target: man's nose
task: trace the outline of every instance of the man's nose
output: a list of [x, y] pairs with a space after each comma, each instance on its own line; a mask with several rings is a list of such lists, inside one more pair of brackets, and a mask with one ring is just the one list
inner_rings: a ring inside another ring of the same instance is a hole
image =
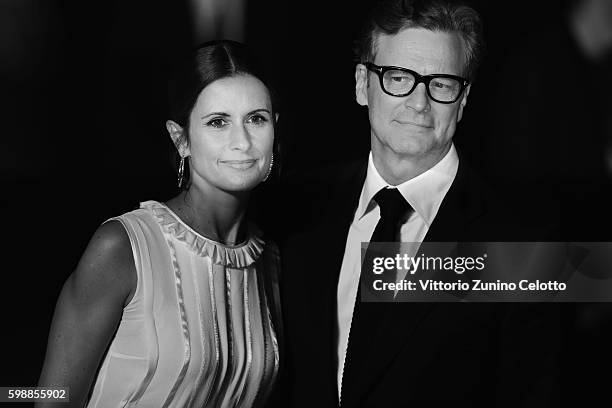
[[230, 135], [231, 138], [230, 143], [230, 150], [236, 150], [247, 151], [251, 146], [251, 136], [248, 130], [244, 124], [234, 127]]
[[405, 104], [413, 109], [418, 112], [423, 112], [428, 110], [430, 106], [430, 102], [429, 98], [427, 94], [426, 85], [423, 83], [419, 83], [412, 93], [406, 97]]

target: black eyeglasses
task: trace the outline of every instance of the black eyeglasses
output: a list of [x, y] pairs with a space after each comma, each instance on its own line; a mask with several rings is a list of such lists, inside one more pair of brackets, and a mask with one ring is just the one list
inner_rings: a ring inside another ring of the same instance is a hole
[[458, 76], [443, 74], [422, 75], [412, 70], [400, 67], [390, 66], [378, 66], [369, 62], [362, 62], [366, 67], [377, 74], [379, 78], [382, 90], [389, 95], [399, 97], [407, 96], [412, 93], [419, 83], [424, 83], [429, 97], [436, 102], [444, 104], [450, 104], [456, 102], [460, 97], [464, 89], [470, 83], [466, 79]]

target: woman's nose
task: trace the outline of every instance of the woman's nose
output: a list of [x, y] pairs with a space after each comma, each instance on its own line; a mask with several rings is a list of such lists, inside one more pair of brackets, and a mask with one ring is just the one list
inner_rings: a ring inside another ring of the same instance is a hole
[[230, 135], [231, 139], [231, 143], [230, 148], [233, 150], [238, 150], [247, 151], [251, 146], [251, 136], [248, 131], [245, 125], [242, 124], [238, 126], [235, 126]]

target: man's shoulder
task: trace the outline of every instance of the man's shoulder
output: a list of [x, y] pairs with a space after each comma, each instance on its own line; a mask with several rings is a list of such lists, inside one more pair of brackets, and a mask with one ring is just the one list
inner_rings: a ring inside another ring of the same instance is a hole
[[296, 188], [303, 189], [304, 186], [310, 186], [318, 188], [324, 188], [330, 185], [342, 184], [364, 175], [367, 168], [367, 157], [343, 162], [326, 163], [306, 170], [295, 170], [284, 177], [283, 184], [284, 188]]
[[462, 157], [457, 175], [441, 209], [451, 206], [457, 207], [466, 220], [465, 239], [470, 240], [503, 241], [546, 241], [553, 240], [557, 237], [556, 212], [553, 207], [547, 206], [548, 211], [544, 211], [540, 203], [531, 203], [527, 192], [519, 184], [512, 191], [500, 189], [486, 180]]
[[282, 193], [284, 208], [291, 208], [291, 219], [296, 221], [291, 225], [291, 232], [307, 229], [325, 222], [330, 215], [335, 216], [340, 212], [345, 216], [352, 206], [353, 200], [356, 207], [365, 177], [367, 166], [367, 158], [340, 163], [335, 163], [322, 165], [304, 172], [295, 172], [284, 179], [280, 186]]
[[354, 194], [356, 189], [360, 191], [364, 181], [367, 168], [367, 159], [361, 159], [342, 163], [335, 163], [322, 165], [313, 170], [306, 172], [292, 174], [285, 181], [282, 187], [289, 197], [293, 197], [298, 201], [310, 206], [316, 203], [326, 206], [333, 203], [342, 198], [347, 198], [347, 193], [349, 192]]

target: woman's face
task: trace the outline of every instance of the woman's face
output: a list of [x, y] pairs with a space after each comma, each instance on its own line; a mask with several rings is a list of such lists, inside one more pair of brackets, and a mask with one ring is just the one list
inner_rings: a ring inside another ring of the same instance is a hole
[[249, 75], [238, 75], [217, 80], [205, 87], [199, 95], [190, 115], [188, 152], [190, 156], [191, 180], [192, 186], [207, 190], [212, 187], [227, 191], [244, 191], [252, 189], [265, 178], [268, 172], [273, 149], [274, 131], [274, 120], [270, 95], [265, 85], [258, 79]]

